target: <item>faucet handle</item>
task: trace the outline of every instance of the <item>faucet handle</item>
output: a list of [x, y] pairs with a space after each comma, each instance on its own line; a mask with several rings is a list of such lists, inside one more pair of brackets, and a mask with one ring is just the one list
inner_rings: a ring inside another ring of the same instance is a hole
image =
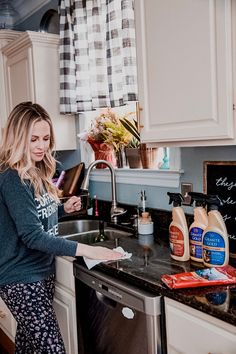
[[111, 218], [114, 218], [120, 215], [122, 215], [126, 213], [128, 211], [123, 208], [119, 207], [112, 207], [111, 210]]

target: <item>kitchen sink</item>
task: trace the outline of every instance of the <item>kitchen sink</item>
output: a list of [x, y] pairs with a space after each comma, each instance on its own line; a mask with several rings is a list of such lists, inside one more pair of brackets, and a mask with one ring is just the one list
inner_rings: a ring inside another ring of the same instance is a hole
[[98, 230], [99, 228], [99, 221], [97, 220], [69, 220], [71, 221], [67, 221], [59, 222], [59, 235], [62, 236], [70, 236], [94, 230]]
[[[96, 237], [99, 233], [99, 229], [91, 231], [81, 233], [79, 234], [63, 236], [67, 239], [79, 242], [79, 243], [92, 244], [96, 241], [95, 240]], [[107, 236], [108, 240], [115, 240], [120, 238], [127, 237], [131, 236], [132, 234], [127, 232], [113, 229], [109, 229], [105, 228], [104, 231], [105, 235]]]
[[[95, 220], [73, 220], [59, 223], [59, 236], [67, 238], [67, 239], [87, 244], [93, 244], [97, 235], [99, 234], [99, 221]], [[104, 226], [104, 232], [108, 240], [115, 240], [121, 238], [132, 236], [132, 233], [125, 231], [111, 228]]]

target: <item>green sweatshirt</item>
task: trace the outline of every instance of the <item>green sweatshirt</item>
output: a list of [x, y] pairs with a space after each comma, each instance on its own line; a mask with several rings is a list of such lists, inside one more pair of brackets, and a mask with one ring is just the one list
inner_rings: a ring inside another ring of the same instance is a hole
[[63, 206], [58, 206], [54, 200], [45, 192], [40, 199], [36, 198], [32, 186], [22, 183], [16, 170], [9, 169], [0, 173], [0, 286], [11, 283], [26, 283], [38, 281], [46, 278], [55, 271], [55, 255], [62, 256], [75, 256], [77, 246], [77, 242], [71, 241], [58, 237], [58, 212], [63, 214]]

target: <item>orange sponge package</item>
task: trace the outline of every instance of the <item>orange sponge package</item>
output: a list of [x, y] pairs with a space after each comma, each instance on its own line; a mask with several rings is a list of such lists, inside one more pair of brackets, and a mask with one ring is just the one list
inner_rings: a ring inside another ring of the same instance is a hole
[[162, 275], [161, 279], [170, 289], [187, 288], [196, 287], [218, 285], [232, 284], [236, 283], [236, 269], [229, 265], [221, 267], [215, 267], [204, 269], [197, 270], [192, 272], [188, 272], [171, 275]]

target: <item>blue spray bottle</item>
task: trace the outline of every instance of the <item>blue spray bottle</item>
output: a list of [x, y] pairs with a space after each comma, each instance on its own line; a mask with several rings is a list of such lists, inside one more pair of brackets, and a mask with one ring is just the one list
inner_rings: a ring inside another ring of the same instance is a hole
[[229, 260], [229, 246], [228, 235], [225, 223], [221, 214], [218, 209], [221, 204], [221, 202], [217, 195], [208, 195], [206, 201], [209, 209], [208, 214], [208, 225], [204, 232], [203, 237], [203, 261], [205, 266], [212, 267], [218, 267], [227, 265]]
[[202, 244], [203, 240], [203, 233], [206, 228], [208, 224], [208, 217], [207, 212], [205, 207], [206, 205], [206, 201], [207, 195], [202, 193], [190, 192], [188, 193], [191, 198], [191, 204], [195, 202], [194, 215], [194, 221], [190, 226], [189, 230], [190, 252], [190, 256], [191, 260], [198, 262], [203, 262]]

